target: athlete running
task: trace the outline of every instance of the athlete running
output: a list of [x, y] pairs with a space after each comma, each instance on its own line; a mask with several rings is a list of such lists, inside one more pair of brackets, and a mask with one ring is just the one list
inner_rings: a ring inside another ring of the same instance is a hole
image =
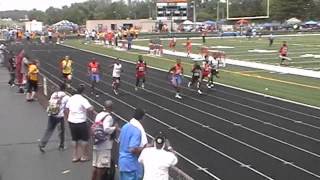
[[71, 85], [72, 75], [72, 65], [73, 61], [68, 57], [70, 56], [65, 56], [65, 57], [61, 62], [61, 69], [64, 83], [66, 84], [69, 89]]
[[180, 95], [180, 87], [182, 83], [183, 72], [183, 68], [181, 62], [181, 60], [179, 59], [177, 59], [175, 66], [174, 66], [169, 70], [171, 82], [176, 91], [176, 93], [175, 98], [182, 99], [182, 97]]
[[95, 94], [96, 97], [99, 97], [99, 94], [96, 92], [95, 91], [95, 87], [98, 82], [99, 84], [100, 78], [100, 65], [95, 58], [92, 58], [89, 63], [88, 66], [88, 75], [90, 76], [91, 84], [91, 94], [92, 94], [96, 93]]
[[191, 71], [192, 72], [192, 76], [191, 80], [188, 84], [188, 87], [190, 87], [194, 85], [196, 85], [197, 91], [200, 94], [202, 94], [202, 91], [200, 90], [201, 82], [202, 70], [200, 66], [196, 61]]
[[211, 66], [211, 71], [208, 84], [210, 84], [207, 86], [211, 88], [214, 87], [213, 79], [214, 77], [219, 78], [219, 74], [218, 76], [219, 71], [218, 70], [219, 66], [219, 62], [216, 58], [215, 56], [214, 58], [211, 56], [209, 56], [208, 61], [209, 59], [209, 63]]
[[202, 72], [201, 83], [205, 78], [208, 81], [207, 86], [209, 88], [211, 88], [211, 84], [209, 82], [211, 75], [211, 68], [212, 70], [211, 64], [210, 64], [208, 55], [206, 55], [205, 58], [205, 60], [202, 65]]
[[141, 79], [142, 81], [141, 88], [144, 89], [145, 85], [145, 78], [147, 65], [145, 61], [144, 61], [142, 56], [140, 55], [139, 55], [137, 64], [136, 65], [136, 84], [135, 89], [137, 92], [138, 88], [139, 85]]
[[187, 39], [186, 45], [187, 53], [187, 57], [191, 57], [190, 56], [192, 49], [192, 43], [190, 39], [188, 37]]
[[279, 51], [279, 55], [280, 53], [279, 57], [281, 58], [280, 65], [288, 65], [288, 60], [290, 60], [290, 58], [288, 58], [288, 46], [286, 42], [287, 41], [284, 41], [282, 46]]
[[116, 62], [109, 67], [113, 67], [112, 78], [113, 80], [112, 85], [114, 94], [117, 95], [119, 94], [118, 89], [120, 85], [120, 78], [121, 72], [123, 72], [121, 63], [120, 62], [119, 58], [118, 58], [114, 61]]

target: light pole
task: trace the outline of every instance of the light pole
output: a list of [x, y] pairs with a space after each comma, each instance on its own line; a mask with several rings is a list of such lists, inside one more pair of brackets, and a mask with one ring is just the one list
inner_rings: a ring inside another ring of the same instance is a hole
[[193, 3], [193, 17], [194, 31], [196, 28], [196, 0], [194, 0]]

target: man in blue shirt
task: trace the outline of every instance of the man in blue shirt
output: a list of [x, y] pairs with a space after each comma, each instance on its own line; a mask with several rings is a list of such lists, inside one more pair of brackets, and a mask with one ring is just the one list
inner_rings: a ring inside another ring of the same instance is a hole
[[143, 118], [145, 114], [144, 110], [137, 108], [135, 111], [132, 119], [122, 127], [119, 139], [120, 139], [119, 156], [119, 164], [120, 176], [120, 180], [139, 180], [142, 176], [141, 177], [142, 168], [138, 161], [138, 158], [142, 150], [146, 144], [146, 135], [142, 126], [140, 122]]

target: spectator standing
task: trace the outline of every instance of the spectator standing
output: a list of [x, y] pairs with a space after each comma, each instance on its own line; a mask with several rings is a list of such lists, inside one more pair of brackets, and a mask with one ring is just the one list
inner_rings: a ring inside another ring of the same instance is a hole
[[87, 114], [94, 111], [94, 109], [87, 99], [82, 96], [82, 92], [83, 93], [85, 89], [84, 85], [80, 85], [77, 89], [76, 93], [72, 96], [71, 96], [66, 105], [66, 109], [65, 112], [66, 118], [68, 121], [72, 138], [72, 150], [73, 148], [72, 162], [84, 161], [88, 161], [89, 160], [88, 155], [88, 149], [89, 131], [87, 121]]
[[59, 150], [63, 150], [64, 148], [65, 132], [64, 113], [65, 107], [70, 97], [65, 93], [66, 86], [65, 84], [61, 84], [58, 91], [55, 91], [51, 96], [49, 101], [49, 105], [47, 109], [48, 115], [48, 121], [47, 128], [43, 136], [40, 141], [39, 148], [41, 152], [45, 152], [43, 148], [46, 146], [55, 129], [58, 124], [60, 125], [59, 132], [60, 143], [59, 146]]
[[139, 157], [138, 161], [143, 164], [144, 170], [144, 175], [143, 180], [168, 180], [169, 178], [169, 172], [168, 174], [169, 167], [171, 167], [177, 164], [178, 160], [169, 142], [163, 135], [160, 135], [155, 138], [153, 147], [148, 147], [143, 149]]
[[32, 60], [28, 66], [27, 81], [27, 91], [26, 100], [29, 101], [29, 102], [34, 100], [34, 96], [35, 96], [38, 89], [39, 71], [39, 61], [37, 60]]
[[140, 122], [143, 118], [145, 114], [145, 111], [139, 108], [137, 108], [134, 113], [133, 118], [121, 128], [121, 131], [119, 139], [120, 143], [119, 152], [119, 162], [120, 180], [136, 180], [141, 179], [142, 175], [142, 168], [138, 161], [138, 158], [142, 150], [147, 144], [147, 139], [146, 134], [143, 127]]
[[9, 70], [10, 78], [8, 83], [12, 88], [15, 84], [15, 80], [16, 66], [15, 57], [12, 51], [10, 51], [8, 57], [8, 72]]
[[114, 141], [112, 135], [118, 128], [117, 124], [115, 124], [114, 120], [111, 114], [112, 112], [112, 108], [113, 102], [110, 100], [108, 100], [104, 102], [104, 110], [98, 114], [97, 115], [95, 119], [95, 123], [101, 123], [103, 127], [104, 133], [105, 131], [104, 135], [107, 136], [106, 140], [98, 144], [93, 145], [93, 152], [92, 165], [93, 167], [92, 180], [102, 180], [102, 176], [107, 172], [109, 172], [107, 176], [109, 177], [107, 178], [113, 179], [113, 178], [109, 176], [113, 176], [111, 172], [111, 163], [112, 159], [111, 157], [111, 153], [113, 142]]
[[133, 37], [131, 34], [129, 34], [127, 39], [128, 43], [128, 50], [130, 50], [132, 45]]

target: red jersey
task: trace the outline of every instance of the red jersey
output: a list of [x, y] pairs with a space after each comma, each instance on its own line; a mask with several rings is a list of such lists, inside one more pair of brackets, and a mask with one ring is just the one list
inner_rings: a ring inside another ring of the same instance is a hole
[[174, 74], [177, 75], [181, 75], [183, 72], [183, 68], [181, 64], [176, 64], [174, 70]]
[[288, 51], [288, 47], [286, 46], [282, 46], [279, 51], [280, 55], [285, 56], [287, 56]]
[[193, 46], [191, 45], [191, 41], [189, 39], [186, 43], [187, 48], [188, 47], [189, 47]]
[[211, 66], [207, 63], [203, 64], [203, 76], [205, 76], [209, 75], [211, 70]]
[[142, 63], [138, 62], [136, 65], [136, 75], [139, 76], [144, 76], [146, 71], [146, 63], [144, 62], [140, 62]]
[[100, 66], [98, 62], [93, 63], [95, 62], [90, 62], [88, 65], [89, 71], [94, 74], [99, 73], [99, 68]]

